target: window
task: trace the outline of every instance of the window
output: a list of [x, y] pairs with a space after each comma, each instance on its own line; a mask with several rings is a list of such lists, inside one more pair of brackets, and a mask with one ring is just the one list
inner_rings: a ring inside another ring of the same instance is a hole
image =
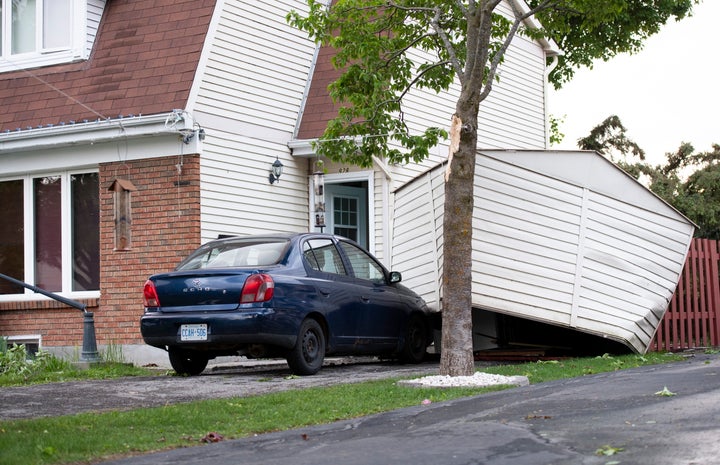
[[[68, 293], [99, 290], [99, 181], [97, 173], [76, 173], [65, 172], [44, 176], [27, 176], [21, 179], [0, 181], [0, 195], [7, 203], [5, 209], [7, 213], [0, 225], [0, 235], [3, 239], [0, 249], [0, 272], [7, 275], [49, 291]], [[0, 280], [0, 297], [21, 294], [27, 291]]]
[[85, 31], [86, 1], [76, 0], [0, 0], [0, 46], [1, 52], [0, 71], [6, 71], [71, 61], [85, 57], [84, 49], [86, 36]]
[[197, 250], [176, 267], [176, 270], [184, 271], [189, 270], [231, 267], [248, 267], [269, 266], [277, 264], [283, 257], [288, 245], [288, 240], [273, 240], [261, 241], [240, 239], [240, 240], [227, 241], [207, 244]]
[[355, 277], [371, 281], [378, 284], [385, 283], [385, 274], [383, 268], [370, 256], [366, 252], [352, 244], [340, 240], [340, 245], [342, 249], [350, 262]]
[[346, 275], [346, 271], [339, 253], [332, 241], [328, 239], [310, 239], [303, 244], [303, 254], [306, 260], [312, 269], [323, 272], [335, 274]]
[[357, 198], [334, 196], [333, 201], [334, 229], [334, 233], [350, 239], [354, 241], [358, 241], [359, 216], [358, 213], [358, 202]]

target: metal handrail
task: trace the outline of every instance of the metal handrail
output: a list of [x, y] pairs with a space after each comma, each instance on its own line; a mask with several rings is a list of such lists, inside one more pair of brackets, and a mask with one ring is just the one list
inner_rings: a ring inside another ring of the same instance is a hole
[[81, 353], [80, 360], [86, 362], [96, 362], [100, 360], [97, 348], [94, 323], [94, 314], [87, 311], [87, 306], [82, 303], [32, 285], [0, 273], [0, 278], [45, 296], [82, 311], [84, 316], [83, 329], [83, 347]]

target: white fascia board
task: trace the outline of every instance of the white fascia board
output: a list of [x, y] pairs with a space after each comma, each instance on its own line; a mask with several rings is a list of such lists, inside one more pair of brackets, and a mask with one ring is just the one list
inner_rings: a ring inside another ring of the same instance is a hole
[[[552, 39], [546, 38], [542, 38], [537, 41], [542, 45], [546, 55], [551, 57], [564, 54], [559, 47]], [[526, 26], [532, 29], [540, 30], [543, 27], [534, 15], [524, 21]], [[510, 0], [518, 9], [523, 14], [529, 13], [530, 9], [525, 0]]]
[[317, 156], [312, 146], [318, 139], [293, 139], [288, 142], [288, 146], [291, 152], [294, 157], [305, 158], [311, 158]]
[[[126, 140], [159, 135], [175, 135], [179, 137], [195, 132], [194, 122], [188, 113], [183, 112], [183, 119], [172, 124], [175, 112], [165, 114], [112, 119], [25, 129], [0, 133], [0, 157], [4, 154], [83, 145], [89, 145], [120, 140]], [[189, 144], [197, 144], [198, 137], [192, 137]]]

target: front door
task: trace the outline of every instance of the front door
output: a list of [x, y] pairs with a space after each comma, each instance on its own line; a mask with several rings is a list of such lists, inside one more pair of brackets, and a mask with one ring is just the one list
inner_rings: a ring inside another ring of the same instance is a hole
[[367, 187], [343, 184], [325, 184], [326, 220], [327, 232], [345, 237], [355, 241], [367, 250], [368, 246], [368, 222]]

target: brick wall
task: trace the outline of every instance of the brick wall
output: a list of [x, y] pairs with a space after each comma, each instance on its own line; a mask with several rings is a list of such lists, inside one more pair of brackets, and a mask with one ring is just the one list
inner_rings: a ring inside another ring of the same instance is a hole
[[[148, 276], [154, 273], [172, 270], [179, 261], [200, 244], [200, 213], [199, 156], [185, 156], [181, 158], [176, 156], [100, 165], [100, 182], [101, 288], [100, 307], [95, 315], [96, 332], [99, 344], [110, 342], [114, 344], [142, 344], [139, 328], [139, 319], [143, 312], [142, 291], [144, 283]], [[130, 250], [115, 250], [113, 203], [113, 193], [107, 189], [117, 177], [128, 180], [138, 189], [131, 193], [132, 210], [131, 245]]]
[[[56, 346], [73, 345], [82, 346], [83, 328], [84, 319], [82, 311], [53, 300], [44, 300], [40, 301], [6, 302], [0, 302], [0, 311], [2, 315], [0, 319], [0, 334], [4, 336], [35, 335], [41, 335], [43, 346]], [[85, 304], [88, 312], [97, 312], [98, 299], [77, 299], [80, 303]], [[67, 343], [72, 340], [72, 344]]]
[[[101, 295], [99, 299], [79, 299], [94, 315], [97, 344], [142, 344], [138, 321], [143, 312], [142, 289], [146, 278], [153, 273], [168, 271], [200, 244], [200, 207], [199, 158], [196, 154], [103, 164], [99, 168], [100, 192], [100, 275]], [[43, 347], [75, 346], [82, 347], [83, 320], [81, 311], [55, 301], [40, 299], [30, 301], [0, 302], [0, 336], [41, 335]], [[131, 247], [127, 250], [115, 250], [114, 193], [108, 190], [116, 178], [128, 180], [138, 189], [131, 193], [132, 208]]]

